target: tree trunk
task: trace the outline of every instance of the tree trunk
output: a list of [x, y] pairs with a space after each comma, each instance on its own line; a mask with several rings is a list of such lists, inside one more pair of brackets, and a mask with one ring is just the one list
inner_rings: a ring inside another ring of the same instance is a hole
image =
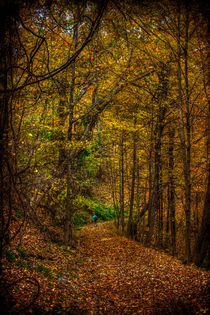
[[139, 162], [137, 158], [136, 176], [137, 181], [136, 196], [136, 202], [138, 218], [138, 223], [137, 236], [137, 240], [140, 241], [141, 239], [141, 225], [140, 208], [140, 177], [139, 170], [140, 166], [139, 168]]
[[147, 246], [150, 246], [152, 239], [154, 231], [154, 227], [157, 214], [159, 212], [160, 202], [160, 176], [161, 156], [162, 138], [165, 125], [164, 123], [166, 111], [166, 107], [164, 103], [167, 97], [168, 87], [168, 82], [169, 68], [168, 68], [161, 64], [160, 67], [160, 71], [158, 74], [159, 78], [159, 82], [157, 98], [159, 102], [157, 117], [157, 121], [154, 133], [155, 133], [155, 149], [154, 147], [155, 155], [155, 164], [154, 169], [155, 167], [154, 178], [154, 185], [152, 195], [150, 199], [149, 212], [149, 230], [146, 243], [147, 243]]
[[[73, 166], [72, 168], [72, 158], [70, 149], [67, 149], [65, 154], [67, 159], [66, 176], [66, 186], [67, 190], [66, 201], [65, 215], [64, 234], [64, 239], [65, 245], [71, 245], [72, 241], [72, 237], [73, 221], [72, 223], [73, 209], [72, 200], [74, 192], [72, 180], [73, 176], [72, 175]], [[67, 139], [70, 144], [72, 140], [73, 125], [74, 105], [74, 93], [75, 89], [76, 71], [76, 61], [73, 61], [71, 67], [71, 75], [72, 75], [70, 88], [69, 103], [69, 115], [68, 128]], [[76, 51], [78, 40], [78, 29], [79, 25], [78, 23], [79, 9], [79, 5], [78, 7], [77, 16], [74, 16], [74, 22], [73, 43], [73, 47], [74, 51]]]
[[190, 110], [189, 106], [190, 100], [189, 101], [188, 72], [188, 39], [189, 17], [189, 13], [186, 7], [185, 26], [185, 39], [184, 56], [185, 68], [184, 72], [185, 90], [185, 101], [186, 109], [185, 107], [186, 123], [184, 120], [184, 113], [183, 104], [184, 102], [182, 92], [182, 79], [181, 75], [182, 71], [181, 66], [181, 15], [180, 6], [178, 6], [178, 11], [177, 40], [177, 72], [178, 82], [179, 104], [180, 121], [179, 128], [179, 133], [181, 145], [181, 149], [184, 171], [184, 182], [185, 200], [184, 204], [185, 218], [185, 258], [187, 263], [189, 263], [191, 258], [191, 174], [190, 169], [191, 165], [191, 143], [190, 134], [191, 130], [190, 117]]
[[[136, 130], [133, 135], [133, 162], [132, 175], [131, 190], [130, 201], [129, 212], [129, 216], [127, 228], [127, 237], [132, 236], [133, 231], [132, 230], [133, 216], [134, 198], [135, 188], [136, 170], [136, 147], [137, 139]], [[134, 126], [136, 125], [136, 121], [135, 119]]]
[[163, 244], [163, 194], [162, 172], [162, 165], [160, 162], [160, 171], [159, 188], [159, 208], [158, 225], [158, 241], [157, 241], [159, 249], [160, 248], [162, 248]]
[[[3, 248], [7, 242], [6, 240], [7, 238], [9, 242], [9, 231], [12, 214], [11, 188], [12, 176], [11, 172], [8, 172], [8, 165], [10, 158], [8, 146], [9, 138], [9, 104], [8, 83], [8, 68], [10, 65], [7, 61], [11, 58], [11, 45], [10, 41], [11, 39], [8, 33], [11, 32], [10, 25], [4, 25], [3, 23], [0, 36], [0, 85], [4, 91], [0, 96], [0, 277], [2, 270], [2, 262]], [[7, 33], [7, 28], [9, 29]]]
[[65, 213], [64, 232], [64, 243], [66, 246], [71, 245], [72, 245], [72, 230], [73, 226], [72, 217], [73, 213], [72, 200], [72, 194], [71, 175], [71, 168], [70, 161], [68, 161], [67, 168], [66, 180], [67, 188], [66, 205], [65, 209], [66, 213]]
[[5, 232], [5, 224], [4, 211], [6, 198], [4, 190], [5, 188], [5, 176], [4, 172], [5, 166], [5, 161], [7, 157], [8, 132], [8, 126], [9, 122], [8, 109], [7, 86], [7, 77], [6, 52], [2, 50], [5, 49], [5, 38], [3, 38], [5, 34], [1, 34], [0, 42], [1, 46], [1, 50], [0, 71], [1, 74], [0, 79], [0, 84], [4, 89], [4, 93], [0, 97], [0, 183], [1, 187], [0, 192], [0, 221], [1, 219], [0, 226], [1, 231], [0, 238], [0, 275], [1, 273], [2, 252], [3, 248], [3, 241]]
[[194, 252], [193, 259], [196, 265], [201, 266], [205, 258], [206, 257], [210, 257], [210, 206], [210, 170], [208, 170], [208, 180], [205, 198], [202, 220], [201, 225], [195, 246]]
[[124, 221], [124, 134], [123, 131], [121, 136], [120, 151], [121, 155], [120, 164], [120, 211], [121, 225], [121, 230], [123, 235], [124, 233], [125, 224]]
[[[142, 230], [139, 231], [140, 237], [140, 243], [141, 241], [144, 245], [144, 241], [145, 227], [145, 215], [143, 215], [142, 222], [142, 228], [140, 225], [140, 229]], [[143, 208], [147, 207], [146, 206], [147, 200], [146, 201], [147, 195], [147, 180], [148, 180], [146, 177], [145, 184], [144, 193], [144, 197]], [[141, 224], [141, 217], [139, 212], [139, 220]]]
[[114, 222], [117, 227], [118, 229], [119, 227], [119, 219], [120, 217], [119, 204], [117, 196], [117, 190], [116, 186], [117, 180], [116, 175], [114, 171], [113, 167], [111, 163], [109, 163], [109, 166], [107, 168], [107, 172], [109, 176], [110, 188], [111, 191], [113, 204], [114, 208]]
[[152, 157], [152, 153], [154, 150], [153, 143], [154, 125], [153, 127], [154, 122], [154, 118], [153, 107], [152, 110], [152, 118], [150, 140], [150, 145], [148, 161], [148, 171], [149, 175], [148, 182], [149, 193], [148, 208], [148, 226], [150, 226], [151, 222], [151, 212], [153, 211], [152, 208], [152, 184], [153, 180], [152, 163], [153, 165]]
[[165, 246], [168, 247], [169, 245], [169, 226], [170, 210], [170, 185], [168, 180], [167, 191], [167, 208], [166, 223], [165, 239], [164, 243], [165, 241]]
[[[155, 220], [157, 213], [159, 209], [159, 199], [160, 201], [159, 194], [159, 175], [160, 168], [159, 170], [160, 164], [160, 154], [161, 142], [162, 132], [159, 132], [159, 136], [154, 140], [156, 141], [155, 148], [155, 167], [154, 182], [154, 186], [151, 199], [150, 210], [149, 230], [146, 243], [147, 243], [147, 246], [150, 246], [152, 239], [154, 231]], [[160, 126], [158, 121], [157, 126]]]
[[206, 256], [209, 260], [210, 254], [210, 201], [210, 102], [208, 102], [209, 108], [208, 106], [207, 137], [207, 186], [203, 210], [203, 214], [202, 218], [201, 225], [198, 236], [196, 241], [193, 258], [194, 262], [199, 266], [204, 262]]
[[172, 255], [174, 256], [176, 252], [176, 231], [175, 212], [175, 197], [174, 178], [173, 172], [174, 166], [174, 157], [173, 153], [174, 147], [174, 138], [175, 132], [174, 128], [170, 128], [169, 126], [169, 190], [168, 203], [170, 222], [171, 237]]

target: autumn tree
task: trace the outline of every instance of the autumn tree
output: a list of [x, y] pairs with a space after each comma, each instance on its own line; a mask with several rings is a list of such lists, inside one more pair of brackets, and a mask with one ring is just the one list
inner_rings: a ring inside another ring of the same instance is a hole
[[[9, 234], [12, 216], [15, 212], [14, 208], [24, 210], [29, 207], [33, 208], [35, 204], [38, 205], [41, 199], [36, 188], [33, 194], [29, 193], [30, 201], [24, 196], [23, 179], [28, 187], [31, 182], [30, 177], [35, 172], [34, 180], [39, 184], [37, 165], [38, 146], [39, 147], [38, 141], [41, 134], [40, 128], [36, 131], [34, 127], [35, 120], [42, 124], [49, 104], [47, 98], [43, 97], [43, 87], [47, 95], [49, 95], [50, 88], [46, 92], [46, 87], [50, 85], [50, 80], [74, 63], [76, 59], [82, 51], [91, 41], [98, 28], [107, 3], [105, 0], [96, 5], [91, 5], [95, 14], [93, 18], [88, 19], [88, 15], [82, 15], [82, 18], [86, 24], [87, 28], [80, 41], [80, 46], [70, 55], [64, 54], [64, 58], [57, 63], [54, 58], [55, 46], [49, 33], [52, 31], [54, 39], [60, 37], [64, 36], [60, 42], [65, 42], [64, 34], [70, 32], [72, 27], [68, 21], [70, 14], [66, 6], [63, 2], [47, 1], [41, 5], [37, 2], [21, 1], [1, 3], [1, 74], [1, 112], [1, 159], [0, 163], [1, 173], [1, 187], [2, 187], [0, 199], [1, 209], [1, 256], [2, 254], [2, 249], [11, 239]], [[31, 104], [37, 105], [38, 100], [44, 101], [42, 113], [39, 118], [34, 116], [34, 120], [30, 122], [33, 132], [29, 132], [27, 136], [23, 133], [27, 129], [26, 112], [30, 114], [27, 107], [27, 99], [26, 95], [31, 95]], [[42, 188], [45, 193], [49, 190], [49, 185]], [[29, 158], [21, 154], [25, 151]], [[57, 34], [53, 29], [57, 27]], [[87, 9], [84, 5], [83, 10]], [[61, 28], [63, 31], [61, 36]], [[21, 226], [17, 229], [17, 233]]]
[[[176, 253], [176, 240], [177, 228], [175, 220], [182, 220], [181, 210], [185, 212], [185, 257], [188, 262], [191, 258], [190, 250], [192, 239], [191, 231], [192, 227], [192, 211], [191, 198], [197, 194], [196, 190], [201, 189], [204, 193], [204, 181], [201, 185], [202, 167], [198, 169], [199, 161], [202, 157], [201, 151], [205, 153], [205, 129], [199, 127], [199, 112], [207, 113], [207, 102], [203, 103], [199, 111], [199, 106], [205, 97], [202, 88], [202, 81], [201, 76], [197, 70], [202, 69], [200, 57], [197, 53], [197, 47], [201, 46], [199, 36], [195, 30], [199, 29], [202, 18], [201, 14], [196, 17], [198, 6], [194, 3], [188, 7], [189, 3], [165, 2], [153, 4], [157, 13], [151, 16], [145, 9], [135, 9], [135, 14], [131, 7], [119, 6], [120, 14], [123, 14], [124, 24], [113, 24], [113, 32], [118, 34], [124, 44], [123, 58], [127, 61], [126, 47], [135, 48], [130, 56], [130, 62], [126, 70], [122, 75], [119, 70], [115, 71], [130, 87], [125, 91], [131, 100], [129, 89], [133, 94], [131, 99], [145, 104], [136, 112], [136, 116], [147, 113], [148, 124], [143, 124], [150, 136], [147, 140], [147, 144], [150, 148], [147, 152], [148, 156], [147, 162], [141, 157], [140, 161], [148, 172], [148, 193], [145, 197], [147, 201], [139, 215], [140, 219], [146, 216], [150, 226], [147, 237], [148, 244], [155, 241], [159, 246], [163, 246], [163, 238], [164, 224], [167, 218], [166, 230], [169, 234], [169, 222], [171, 239], [172, 253]], [[143, 71], [148, 68], [152, 70], [149, 75], [143, 76]], [[128, 187], [132, 186], [130, 177]], [[128, 188], [126, 195], [131, 193]], [[197, 150], [198, 144], [202, 150]], [[127, 152], [131, 149], [129, 144]], [[167, 215], [166, 204], [168, 209], [168, 217]], [[135, 71], [131, 73], [135, 65]], [[195, 133], [196, 127], [199, 132]], [[132, 159], [129, 155], [128, 161]], [[124, 99], [121, 104], [125, 104]], [[203, 160], [203, 165], [207, 162]]]

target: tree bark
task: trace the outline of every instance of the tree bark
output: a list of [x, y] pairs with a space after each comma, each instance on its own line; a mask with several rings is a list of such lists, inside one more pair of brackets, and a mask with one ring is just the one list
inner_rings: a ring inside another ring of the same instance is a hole
[[166, 107], [164, 103], [167, 97], [168, 87], [168, 82], [169, 68], [165, 67], [165, 65], [160, 64], [160, 72], [158, 73], [159, 79], [159, 84], [158, 89], [157, 98], [159, 102], [158, 107], [157, 120], [155, 129], [154, 133], [155, 143], [154, 152], [155, 150], [154, 167], [155, 168], [154, 175], [154, 182], [153, 191], [150, 199], [149, 206], [149, 230], [146, 242], [148, 247], [150, 246], [152, 239], [154, 231], [154, 227], [157, 214], [159, 212], [160, 202], [160, 195], [161, 197], [160, 188], [160, 177], [161, 155], [161, 151], [163, 131], [165, 126], [164, 122], [166, 113]]
[[173, 153], [174, 147], [174, 140], [175, 130], [172, 126], [172, 128], [169, 127], [169, 185], [169, 193], [168, 200], [169, 204], [168, 205], [169, 211], [170, 225], [171, 237], [172, 255], [173, 257], [176, 253], [176, 231], [175, 212], [175, 196], [174, 177], [173, 173], [174, 165], [174, 157]]
[[140, 170], [139, 161], [137, 158], [136, 175], [137, 184], [136, 191], [136, 202], [138, 218], [138, 222], [137, 235], [137, 240], [141, 241], [141, 225], [140, 208], [140, 176], [139, 172]]
[[184, 182], [185, 200], [184, 204], [185, 218], [185, 258], [187, 263], [189, 263], [191, 259], [191, 173], [190, 169], [191, 165], [191, 144], [190, 133], [191, 131], [190, 116], [188, 82], [188, 39], [189, 17], [189, 13], [186, 7], [185, 26], [185, 37], [184, 56], [185, 68], [184, 72], [185, 90], [185, 100], [186, 122], [184, 119], [184, 102], [182, 92], [182, 84], [181, 53], [182, 55], [181, 46], [181, 10], [178, 4], [177, 19], [178, 17], [177, 34], [177, 74], [178, 82], [179, 104], [180, 121], [179, 126], [179, 134], [181, 145], [181, 150], [183, 163], [184, 173]]
[[208, 103], [208, 110], [207, 131], [207, 186], [205, 195], [205, 199], [203, 209], [203, 214], [200, 228], [198, 236], [195, 245], [193, 259], [196, 265], [201, 266], [207, 256], [208, 259], [210, 256], [210, 100]]
[[[132, 175], [131, 190], [130, 201], [129, 212], [129, 216], [127, 228], [127, 236], [132, 236], [132, 230], [133, 216], [134, 198], [135, 188], [136, 170], [136, 150], [137, 136], [136, 131], [134, 131], [133, 136], [133, 162]], [[136, 119], [135, 118], [134, 126], [135, 128], [136, 123]]]
[[123, 235], [124, 233], [125, 228], [124, 217], [124, 134], [123, 131], [121, 136], [120, 151], [121, 155], [120, 164], [120, 211], [121, 225], [121, 230]]
[[210, 170], [208, 170], [208, 180], [206, 192], [204, 205], [203, 209], [203, 213], [201, 225], [199, 232], [199, 233], [195, 246], [194, 252], [193, 259], [196, 265], [201, 266], [205, 258], [206, 257], [210, 257], [210, 206]]
[[[72, 235], [73, 223], [72, 218], [74, 211], [72, 203], [72, 200], [74, 192], [72, 180], [73, 176], [72, 175], [72, 169], [73, 171], [71, 152], [68, 148], [65, 153], [67, 158], [66, 177], [66, 187], [67, 191], [66, 200], [65, 217], [64, 230], [64, 241], [65, 245], [72, 245]], [[70, 144], [72, 140], [73, 125], [74, 105], [74, 93], [75, 89], [76, 71], [76, 61], [74, 61], [71, 66], [71, 76], [72, 74], [69, 97], [70, 102], [69, 107], [69, 116], [68, 127], [67, 140]], [[74, 17], [74, 21], [73, 44], [73, 50], [76, 51], [78, 39], [79, 16], [79, 5], [78, 7], [77, 13]]]

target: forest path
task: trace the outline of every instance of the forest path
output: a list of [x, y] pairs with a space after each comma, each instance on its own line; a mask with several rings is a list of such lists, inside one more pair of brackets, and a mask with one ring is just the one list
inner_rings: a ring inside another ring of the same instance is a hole
[[196, 312], [203, 314], [207, 312], [206, 304], [207, 302], [207, 287], [206, 272], [200, 270], [192, 266], [184, 266], [177, 260], [167, 255], [145, 247], [133, 241], [117, 235], [108, 228], [109, 223], [101, 223], [96, 227], [91, 225], [84, 227], [81, 231], [81, 235], [79, 247], [81, 258], [83, 262], [80, 271], [80, 280], [79, 293], [81, 302], [89, 314], [196, 314]]

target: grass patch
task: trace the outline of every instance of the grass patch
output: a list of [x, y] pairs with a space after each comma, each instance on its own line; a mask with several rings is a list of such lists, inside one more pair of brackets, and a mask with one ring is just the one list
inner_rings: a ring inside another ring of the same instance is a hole
[[95, 206], [93, 210], [92, 208], [92, 214], [96, 214], [102, 221], [106, 221], [111, 220], [114, 218], [114, 210], [113, 208], [109, 206], [110, 207], [106, 207], [105, 205], [99, 203], [95, 203]]
[[[105, 221], [112, 220], [114, 217], [114, 211], [113, 207], [109, 206], [108, 207], [101, 202], [100, 201], [96, 201], [90, 198], [82, 196], [78, 196], [76, 201], [77, 205], [77, 207], [83, 209], [83, 211], [78, 211], [74, 213], [73, 219], [75, 226], [82, 226], [86, 224], [90, 220], [92, 220], [92, 214], [96, 214], [101, 221]], [[86, 210], [87, 214], [88, 215], [84, 214], [84, 210], [85, 212]], [[91, 219], [90, 217], [91, 214]]]
[[74, 213], [73, 216], [73, 220], [74, 226], [79, 227], [83, 226], [88, 223], [89, 220], [88, 215], [80, 211], [78, 211]]

